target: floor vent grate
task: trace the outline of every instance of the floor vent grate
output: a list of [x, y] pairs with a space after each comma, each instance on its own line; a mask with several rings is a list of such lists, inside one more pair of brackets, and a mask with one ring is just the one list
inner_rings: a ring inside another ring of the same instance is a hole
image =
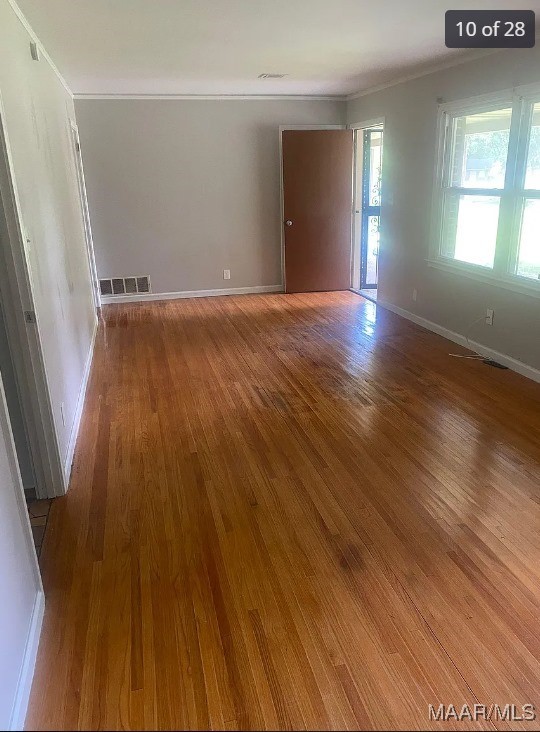
[[130, 276], [128, 277], [99, 279], [101, 296], [116, 296], [128, 294], [128, 295], [140, 293], [151, 293], [150, 276]]

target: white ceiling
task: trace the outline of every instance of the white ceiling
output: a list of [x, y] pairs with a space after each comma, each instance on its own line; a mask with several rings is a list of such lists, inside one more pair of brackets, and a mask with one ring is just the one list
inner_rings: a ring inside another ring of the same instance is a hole
[[[457, 59], [462, 52], [447, 49], [444, 44], [444, 12], [449, 8], [502, 9], [526, 7], [540, 11], [540, 0], [451, 0], [268, 0], [17, 0], [19, 6], [75, 94], [261, 94], [342, 95], [376, 87]], [[258, 75], [265, 72], [287, 73], [283, 80], [259, 80]]]

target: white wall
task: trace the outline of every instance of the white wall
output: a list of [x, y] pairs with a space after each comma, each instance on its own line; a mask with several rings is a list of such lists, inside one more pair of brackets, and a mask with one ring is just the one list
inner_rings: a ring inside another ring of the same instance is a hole
[[[427, 266], [430, 237], [430, 224], [436, 149], [437, 97], [451, 101], [540, 81], [540, 48], [505, 51], [388, 88], [356, 99], [348, 104], [348, 123], [353, 124], [381, 117], [385, 118], [379, 285], [379, 300], [404, 309], [450, 330], [463, 334], [471, 323], [485, 313], [488, 307], [495, 310], [494, 326], [490, 327], [480, 324], [471, 333], [472, 339], [536, 368], [540, 368], [540, 299], [468, 279], [461, 275], [438, 270]], [[418, 290], [418, 302], [412, 302], [413, 287]]]
[[[89, 271], [69, 124], [75, 117], [72, 99], [44, 57], [38, 63], [31, 59], [29, 47], [30, 37], [7, 0], [0, 0], [0, 91], [5, 112], [4, 120], [13, 159], [15, 184], [20, 199], [23, 227], [30, 241], [29, 258], [36, 309], [51, 401], [62, 461], [66, 460], [71, 431], [75, 420], [78, 398], [96, 319], [92, 301]], [[60, 411], [63, 403], [64, 419]]]
[[[278, 128], [285, 124], [339, 124], [344, 122], [345, 103], [332, 101], [242, 100], [76, 100], [76, 106], [99, 277], [150, 274], [154, 293], [274, 285], [281, 285], [279, 176], [280, 172]], [[231, 269], [231, 281], [223, 281], [223, 269]]]
[[23, 492], [11, 433], [2, 383], [0, 378], [0, 583], [1, 591], [0, 612], [0, 729], [22, 728], [29, 694], [43, 608], [43, 599], [39, 572], [24, 502]]

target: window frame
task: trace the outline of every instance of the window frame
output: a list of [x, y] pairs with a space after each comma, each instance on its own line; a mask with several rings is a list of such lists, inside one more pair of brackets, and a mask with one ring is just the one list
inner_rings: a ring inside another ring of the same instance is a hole
[[[437, 138], [430, 246], [427, 262], [429, 266], [517, 292], [540, 297], [540, 281], [517, 274], [516, 267], [519, 254], [519, 241], [521, 222], [521, 207], [526, 199], [540, 199], [540, 190], [532, 190], [524, 188], [530, 137], [531, 124], [534, 105], [540, 103], [540, 84], [532, 84], [497, 93], [478, 96], [452, 102], [439, 104], [437, 119]], [[459, 191], [460, 187], [448, 185], [451, 173], [452, 149], [452, 119], [505, 108], [512, 108], [508, 153], [504, 189], [462, 188], [463, 195], [483, 195], [500, 197], [500, 205], [497, 240], [493, 268], [461, 261], [442, 255], [444, 220], [444, 204], [448, 189]]]

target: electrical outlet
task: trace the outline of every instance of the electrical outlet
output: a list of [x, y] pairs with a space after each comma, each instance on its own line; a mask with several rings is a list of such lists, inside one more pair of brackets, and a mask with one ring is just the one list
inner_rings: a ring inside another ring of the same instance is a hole
[[492, 326], [493, 324], [494, 314], [494, 310], [488, 308], [486, 312], [486, 317], [485, 319], [486, 325]]
[[223, 272], [223, 279], [226, 280], [230, 280], [231, 278], [231, 273], [229, 269], [224, 269]]
[[415, 303], [417, 300], [417, 290], [415, 287], [412, 292], [412, 299]]

